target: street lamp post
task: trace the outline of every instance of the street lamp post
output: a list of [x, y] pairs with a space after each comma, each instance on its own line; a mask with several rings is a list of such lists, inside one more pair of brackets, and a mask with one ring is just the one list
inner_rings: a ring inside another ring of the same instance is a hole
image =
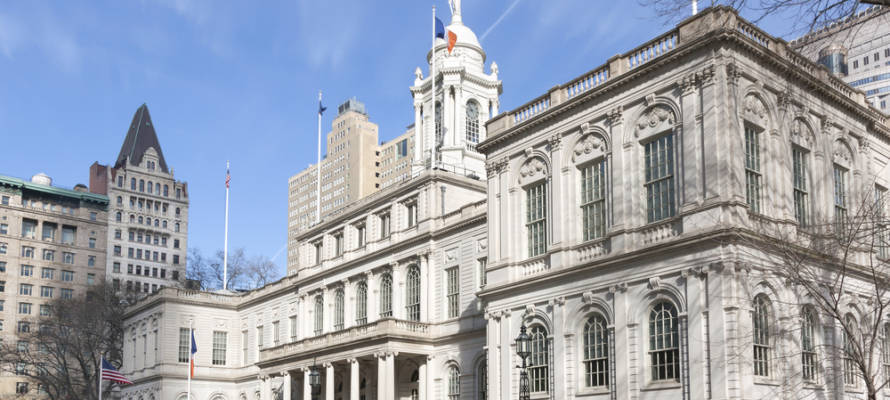
[[311, 388], [313, 400], [317, 400], [318, 392], [319, 394], [321, 384], [320, 379], [320, 374], [318, 370], [317, 366], [312, 366], [309, 376], [309, 384]]
[[530, 395], [526, 361], [531, 353], [531, 339], [526, 330], [526, 326], [522, 323], [519, 336], [515, 340], [516, 352], [522, 360], [522, 365], [520, 366], [519, 395], [519, 400], [530, 400]]

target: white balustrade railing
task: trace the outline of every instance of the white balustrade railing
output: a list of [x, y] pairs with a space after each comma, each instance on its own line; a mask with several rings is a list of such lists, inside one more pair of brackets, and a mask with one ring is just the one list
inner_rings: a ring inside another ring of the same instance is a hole
[[551, 103], [549, 93], [531, 102], [517, 111], [513, 113], [514, 122], [517, 123], [527, 120], [533, 116], [549, 109]]
[[538, 257], [531, 260], [528, 260], [519, 264], [518, 263], [519, 276], [529, 276], [538, 274], [546, 271], [550, 269], [549, 258], [545, 257]]
[[586, 243], [576, 248], [576, 255], [578, 262], [586, 262], [606, 254], [609, 252], [607, 240], [601, 240], [590, 243]]
[[632, 69], [644, 64], [676, 48], [678, 44], [678, 35], [676, 31], [672, 31], [631, 52], [628, 57], [628, 67]]
[[593, 72], [567, 84], [566, 87], [566, 93], [568, 98], [574, 97], [588, 90], [606, 82], [609, 77], [609, 66], [607, 65]]
[[660, 242], [679, 235], [680, 233], [680, 219], [675, 219], [666, 222], [651, 224], [642, 228], [640, 231], [641, 239], [642, 243], [646, 245]]

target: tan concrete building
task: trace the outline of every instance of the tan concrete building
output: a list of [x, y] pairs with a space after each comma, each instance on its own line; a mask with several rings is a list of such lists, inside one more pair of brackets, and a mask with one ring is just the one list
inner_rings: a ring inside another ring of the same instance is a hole
[[113, 166], [102, 165], [97, 162], [90, 167], [90, 192], [108, 196], [110, 209], [107, 215], [108, 237], [106, 270], [110, 281], [116, 287], [132, 293], [143, 293], [155, 292], [162, 286], [179, 286], [185, 279], [189, 206], [188, 183], [176, 180], [164, 157], [147, 106], [143, 103], [134, 115], [116, 162]]
[[414, 130], [413, 125], [408, 127], [407, 131], [401, 135], [389, 141], [380, 144], [379, 180], [381, 189], [406, 181], [412, 177], [412, 165], [414, 141]]
[[[49, 313], [48, 303], [57, 298], [70, 298], [84, 294], [88, 286], [102, 281], [105, 277], [107, 216], [108, 200], [106, 196], [89, 193], [84, 185], [77, 185], [73, 190], [53, 186], [50, 177], [39, 173], [29, 181], [0, 175], [0, 340], [14, 344], [18, 333], [37, 329], [40, 317]], [[39, 388], [14, 374], [7, 375], [0, 372], [0, 399], [15, 398], [22, 394], [36, 394]]]
[[[322, 217], [335, 213], [349, 203], [376, 191], [380, 186], [378, 135], [378, 126], [369, 120], [364, 104], [354, 98], [350, 98], [338, 107], [338, 113], [332, 122], [332, 128], [326, 137], [326, 153], [321, 162], [321, 199], [320, 212]], [[316, 222], [317, 207], [316, 202], [318, 173], [314, 164], [289, 179], [289, 242], [293, 242], [294, 234], [304, 230]], [[289, 246], [288, 265], [294, 259], [293, 246]]]

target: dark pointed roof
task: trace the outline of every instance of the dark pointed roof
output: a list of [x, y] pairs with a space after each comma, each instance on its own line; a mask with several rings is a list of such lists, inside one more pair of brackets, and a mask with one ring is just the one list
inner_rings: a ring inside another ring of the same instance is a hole
[[146, 104], [142, 104], [136, 111], [120, 151], [119, 155], [115, 164], [115, 168], [121, 167], [126, 160], [131, 165], [136, 166], [140, 164], [147, 149], [153, 147], [158, 153], [160, 169], [165, 173], [169, 173], [167, 165]]

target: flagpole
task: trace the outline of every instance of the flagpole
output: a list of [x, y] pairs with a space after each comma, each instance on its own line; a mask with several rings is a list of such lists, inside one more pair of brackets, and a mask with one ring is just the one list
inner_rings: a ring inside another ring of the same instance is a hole
[[192, 325], [193, 323], [190, 319], [189, 334], [189, 366], [187, 369], [187, 400], [191, 400], [191, 371], [193, 359], [192, 361], [191, 343], [193, 333], [193, 329]]
[[225, 208], [224, 240], [224, 263], [223, 261], [224, 268], [223, 285], [222, 289], [227, 291], [227, 254], [228, 232], [229, 210], [229, 170], [230, 164], [227, 159], [226, 191]]
[[102, 400], [102, 362], [104, 358], [100, 357], [98, 372], [98, 392], [99, 390], [98, 396], [98, 400]]
[[438, 144], [437, 129], [436, 100], [436, 84], [435, 64], [436, 27], [436, 6], [432, 5], [432, 39], [431, 62], [430, 74], [431, 84], [431, 92], [433, 116], [432, 125], [433, 129], [431, 152], [430, 169], [434, 169], [436, 161], [436, 147]]
[[316, 163], [317, 175], [317, 193], [316, 204], [317, 202], [316, 211], [316, 224], [320, 222], [320, 208], [321, 186], [321, 164], [320, 166], [321, 158], [321, 133], [322, 111], [321, 109], [322, 93], [320, 90], [318, 95], [319, 101], [318, 124], [317, 165]]

